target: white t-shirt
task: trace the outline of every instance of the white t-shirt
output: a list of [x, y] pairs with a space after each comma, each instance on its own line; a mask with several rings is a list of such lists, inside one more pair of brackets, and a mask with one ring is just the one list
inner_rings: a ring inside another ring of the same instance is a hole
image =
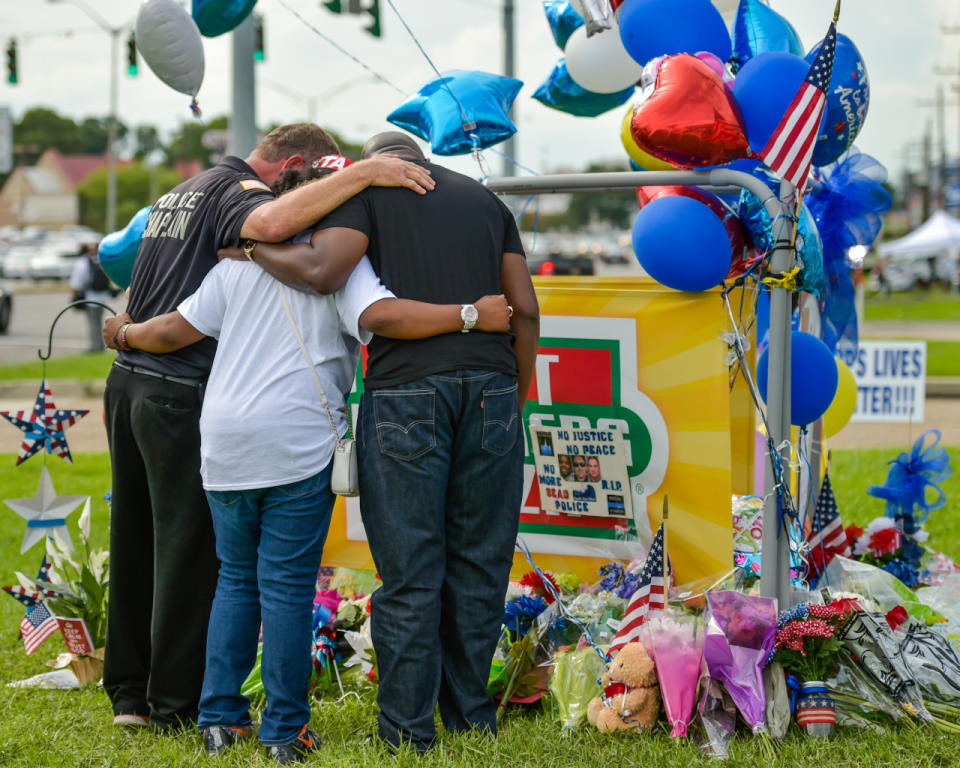
[[[271, 487], [303, 480], [323, 470], [331, 458], [336, 442], [314, 381], [290, 326], [278, 292], [278, 282], [254, 263], [224, 259], [209, 272], [196, 292], [178, 305], [178, 311], [196, 330], [219, 340], [206, 391], [200, 420], [201, 442], [201, 472], [204, 488], [211, 490], [236, 490]], [[359, 317], [366, 308], [380, 299], [395, 297], [380, 282], [365, 256], [340, 291], [328, 296], [308, 295], [283, 286], [291, 311], [319, 375], [340, 434], [346, 433], [345, 396], [352, 389], [361, 345], [368, 342], [372, 334], [359, 328]]]

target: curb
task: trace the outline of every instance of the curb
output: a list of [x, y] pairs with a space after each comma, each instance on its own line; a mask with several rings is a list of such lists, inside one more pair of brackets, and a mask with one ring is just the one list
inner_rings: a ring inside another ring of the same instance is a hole
[[[93, 380], [85, 381], [49, 379], [48, 383], [55, 398], [63, 397], [68, 398], [102, 399], [105, 389], [106, 380]], [[33, 382], [15, 381], [15, 382], [0, 382], [0, 399], [10, 400], [36, 398], [39, 383]]]

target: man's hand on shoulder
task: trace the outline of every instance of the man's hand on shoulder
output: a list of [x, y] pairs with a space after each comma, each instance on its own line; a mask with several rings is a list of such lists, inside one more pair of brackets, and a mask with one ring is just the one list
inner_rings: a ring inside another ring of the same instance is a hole
[[478, 320], [475, 328], [480, 331], [491, 332], [506, 332], [510, 330], [510, 320], [513, 310], [507, 303], [506, 296], [502, 295], [487, 295], [478, 300], [474, 305], [478, 311]]
[[354, 167], [361, 167], [368, 172], [371, 186], [392, 187], [405, 187], [421, 194], [434, 189], [435, 183], [428, 170], [416, 164], [391, 155], [379, 155], [354, 164]]

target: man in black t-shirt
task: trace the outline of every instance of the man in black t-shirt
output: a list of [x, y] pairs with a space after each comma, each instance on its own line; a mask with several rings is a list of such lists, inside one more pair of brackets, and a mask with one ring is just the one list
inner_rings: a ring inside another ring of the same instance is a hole
[[[210, 513], [201, 484], [199, 420], [204, 386], [217, 346], [208, 338], [174, 353], [157, 355], [131, 350], [124, 342], [125, 326], [120, 325], [112, 345], [121, 348], [107, 381], [105, 407], [112, 466], [110, 586], [104, 686], [112, 702], [115, 724], [166, 729], [196, 719], [204, 665], [205, 637], [218, 568]], [[282, 170], [300, 167], [336, 150], [336, 144], [322, 129], [310, 123], [283, 126], [270, 133], [246, 160], [228, 155], [221, 163], [172, 189], [153, 204], [133, 270], [127, 318], [141, 322], [171, 311], [198, 288], [206, 273], [216, 264], [216, 249], [236, 244], [242, 236], [280, 242], [298, 232], [370, 184], [397, 184], [421, 193], [434, 186], [426, 170], [392, 157], [363, 162], [276, 199], [267, 186]]]
[[[282, 280], [305, 283], [320, 292], [336, 291], [365, 252], [384, 284], [400, 298], [461, 303], [462, 331], [417, 341], [372, 338], [357, 428], [362, 517], [373, 557], [384, 585], [372, 595], [371, 630], [378, 663], [379, 736], [393, 745], [407, 740], [416, 749], [428, 749], [435, 739], [434, 711], [437, 704], [447, 730], [496, 730], [495, 706], [485, 687], [498, 637], [521, 506], [524, 444], [522, 410], [532, 376], [539, 331], [537, 302], [513, 216], [499, 198], [472, 179], [426, 161], [415, 142], [403, 133], [391, 132], [370, 140], [363, 156], [392, 152], [429, 170], [437, 185], [434, 193], [422, 198], [401, 190], [367, 189], [318, 222], [319, 235], [299, 246], [255, 246], [252, 258]], [[482, 295], [503, 293], [514, 310], [510, 334], [471, 333], [477, 312], [469, 302]]]

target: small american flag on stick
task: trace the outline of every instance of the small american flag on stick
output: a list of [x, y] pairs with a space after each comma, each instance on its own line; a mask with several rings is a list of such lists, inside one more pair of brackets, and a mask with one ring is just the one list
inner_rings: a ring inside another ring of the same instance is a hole
[[640, 638], [641, 628], [645, 622], [649, 613], [655, 610], [663, 611], [665, 607], [664, 540], [664, 527], [661, 525], [652, 543], [644, 565], [639, 576], [639, 585], [628, 604], [621, 626], [614, 638], [609, 651], [611, 655], [617, 652], [625, 645]]
[[760, 157], [767, 166], [783, 179], [790, 182], [802, 194], [811, 169], [812, 158], [826, 104], [826, 92], [830, 85], [837, 39], [836, 26], [840, 4], [838, 0], [833, 20], [804, 81], [768, 142], [760, 153]]

